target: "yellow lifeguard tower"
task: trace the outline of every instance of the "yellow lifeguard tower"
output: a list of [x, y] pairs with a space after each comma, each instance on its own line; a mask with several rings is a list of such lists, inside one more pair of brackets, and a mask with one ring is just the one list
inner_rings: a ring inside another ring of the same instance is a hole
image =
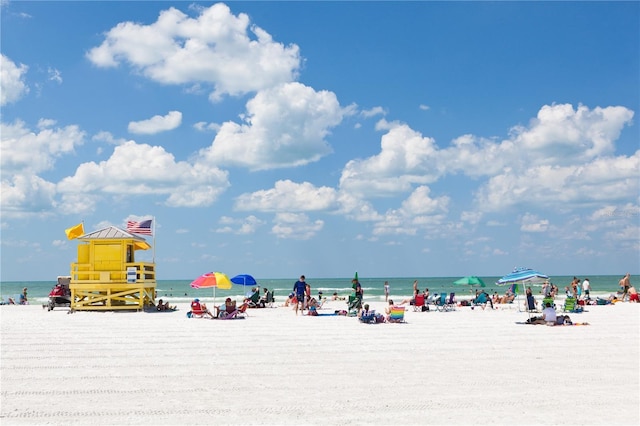
[[71, 264], [71, 281], [69, 287], [71, 291], [71, 311], [82, 310], [140, 310], [155, 304], [156, 279], [155, 274], [155, 262], [135, 262], [135, 251], [140, 250], [148, 250], [150, 246], [145, 239], [113, 226], [77, 237], [81, 242], [78, 247], [77, 261]]

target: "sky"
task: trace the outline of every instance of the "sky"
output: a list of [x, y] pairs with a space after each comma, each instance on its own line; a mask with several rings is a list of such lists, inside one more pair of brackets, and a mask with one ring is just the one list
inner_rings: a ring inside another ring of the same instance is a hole
[[136, 261], [156, 261], [157, 279], [192, 279], [205, 272], [248, 273], [258, 278], [345, 277], [411, 277], [502, 276], [516, 267], [529, 267], [550, 275], [640, 274], [640, 64], [640, 3], [636, 2], [96, 2], [26, 2], [1, 0], [1, 281], [50, 280], [69, 273], [79, 242], [67, 239], [64, 230], [83, 221], [85, 232], [153, 218], [152, 250], [136, 252]]

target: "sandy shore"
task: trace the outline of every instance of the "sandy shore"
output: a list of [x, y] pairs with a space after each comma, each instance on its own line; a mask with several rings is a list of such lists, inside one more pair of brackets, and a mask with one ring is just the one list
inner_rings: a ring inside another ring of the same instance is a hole
[[[339, 316], [298, 317], [288, 308], [249, 309], [247, 319], [228, 321], [186, 318], [187, 305], [174, 312], [79, 312], [69, 315], [62, 307], [48, 313], [39, 306], [1, 306], [0, 422], [4, 425], [25, 424], [328, 424], [333, 425], [382, 424], [640, 424], [640, 304], [621, 303], [611, 306], [589, 306], [586, 313], [572, 315], [574, 322], [590, 322], [590, 326], [552, 327], [515, 324], [529, 317], [510, 304], [493, 311], [461, 308], [454, 312], [406, 312], [406, 324], [361, 324], [357, 319]], [[321, 314], [344, 308], [344, 302], [328, 302]]]

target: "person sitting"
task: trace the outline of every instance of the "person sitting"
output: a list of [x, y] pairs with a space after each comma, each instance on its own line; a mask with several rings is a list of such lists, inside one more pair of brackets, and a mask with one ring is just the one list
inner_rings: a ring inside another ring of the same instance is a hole
[[504, 296], [500, 297], [498, 303], [503, 304], [505, 304], [512, 303], [515, 298], [515, 294], [509, 291], [507, 291]]
[[259, 307], [265, 308], [268, 304], [273, 303], [273, 293], [271, 292], [266, 288], [264, 288], [264, 293], [262, 297], [260, 299], [258, 303]]
[[175, 310], [175, 306], [173, 307], [171, 307], [168, 301], [165, 303], [164, 304], [163, 299], [159, 299], [157, 307], [158, 312], [159, 311], [164, 311]]
[[545, 308], [542, 312], [542, 317], [547, 326], [555, 326], [557, 318], [555, 309], [551, 306], [551, 303], [547, 302], [545, 306]]
[[385, 316], [387, 321], [391, 320], [390, 319], [391, 311], [394, 306], [394, 302], [391, 298], [390, 300], [389, 298], [388, 305], [385, 309]]
[[536, 309], [536, 303], [530, 287], [528, 287], [526, 291], [526, 296], [527, 310], [530, 311], [535, 311]]
[[290, 293], [283, 305], [283, 307], [295, 306], [296, 302], [297, 304], [297, 299], [294, 293]]
[[197, 297], [196, 299], [195, 298], [191, 303], [191, 315], [204, 316], [202, 317], [207, 316], [212, 319], [214, 318], [213, 314], [207, 309], [206, 304], [202, 303], [202, 305]]
[[260, 298], [259, 287], [257, 288], [253, 287], [255, 288], [252, 288], [252, 293], [249, 297], [244, 299], [243, 303], [247, 303], [250, 308], [264, 307], [265, 306], [260, 306]]
[[334, 292], [332, 295], [331, 299], [332, 301], [341, 300], [346, 300], [346, 297], [340, 297], [337, 292]]
[[640, 302], [637, 290], [635, 288], [633, 285], [631, 285], [628, 290], [629, 298], [629, 302], [636, 302], [636, 303]]
[[229, 314], [236, 310], [236, 302], [231, 300], [228, 296], [225, 300], [225, 304], [220, 306], [216, 306], [215, 309], [215, 316], [220, 318], [220, 314], [223, 313]]

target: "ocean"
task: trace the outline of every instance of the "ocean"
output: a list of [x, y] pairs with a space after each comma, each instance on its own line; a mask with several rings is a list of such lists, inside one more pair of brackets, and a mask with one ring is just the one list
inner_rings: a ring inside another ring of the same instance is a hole
[[[389, 277], [367, 278], [360, 275], [359, 279], [363, 288], [365, 301], [384, 301], [383, 283], [388, 280], [390, 288], [390, 298], [397, 302], [412, 296], [413, 281], [418, 279], [418, 288], [422, 291], [427, 287], [431, 294], [444, 292], [448, 293], [455, 292], [459, 298], [471, 297], [477, 287], [454, 285], [453, 282], [462, 277]], [[185, 280], [161, 280], [157, 282], [157, 297], [172, 303], [186, 303], [197, 297], [206, 302], [213, 302], [213, 289], [194, 289], [190, 287], [191, 279]], [[0, 282], [0, 294], [2, 298], [13, 297], [21, 293], [24, 287], [28, 287], [28, 298], [31, 304], [45, 303], [48, 299], [48, 295], [56, 282], [52, 281], [12, 281]], [[311, 285], [312, 295], [317, 296], [320, 290], [324, 296], [331, 296], [335, 291], [341, 296], [351, 295], [351, 277], [343, 278], [319, 278], [307, 277], [307, 283]], [[609, 295], [619, 290], [619, 281], [623, 275], [601, 275], [597, 276], [589, 276], [592, 297], [600, 295]], [[261, 288], [275, 291], [276, 304], [282, 304], [292, 289], [297, 277], [282, 279], [261, 279], [255, 277]], [[250, 292], [251, 288], [234, 285], [231, 290], [216, 289], [216, 302], [228, 297], [238, 299]], [[490, 296], [495, 291], [503, 295], [507, 287], [494, 284], [501, 276], [494, 277], [481, 277], [486, 284], [485, 290]], [[561, 294], [574, 276], [551, 276], [550, 281], [558, 286]], [[534, 295], [540, 294], [541, 287], [533, 287]], [[631, 283], [637, 282], [638, 277], [631, 276]], [[581, 280], [587, 277], [578, 276]]]

